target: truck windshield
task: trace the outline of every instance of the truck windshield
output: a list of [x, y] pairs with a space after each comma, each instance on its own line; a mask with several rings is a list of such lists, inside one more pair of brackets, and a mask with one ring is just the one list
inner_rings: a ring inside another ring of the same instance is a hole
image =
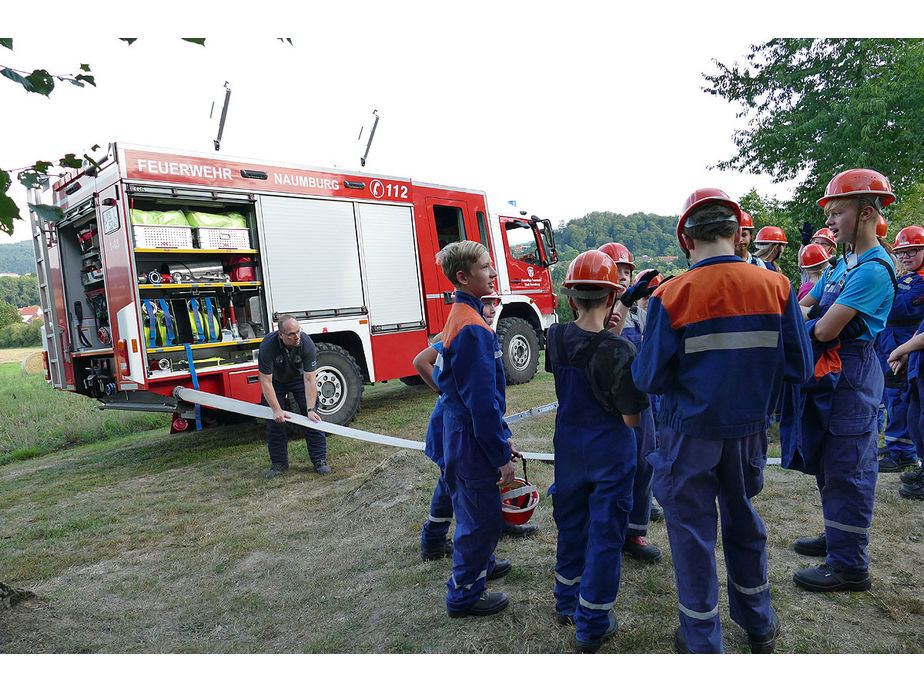
[[538, 266], [543, 266], [541, 255], [537, 246], [536, 238], [532, 229], [528, 227], [522, 227], [511, 224], [507, 225], [507, 238], [510, 254], [513, 259]]

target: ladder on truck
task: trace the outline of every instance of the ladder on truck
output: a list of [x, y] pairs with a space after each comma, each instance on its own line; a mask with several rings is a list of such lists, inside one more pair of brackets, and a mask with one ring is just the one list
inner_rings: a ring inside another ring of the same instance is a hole
[[67, 355], [62, 341], [66, 336], [63, 332], [59, 333], [54, 308], [54, 298], [51, 293], [48, 265], [49, 248], [57, 244], [56, 233], [52, 228], [50, 222], [43, 221], [31, 206], [41, 204], [40, 191], [36, 188], [30, 188], [28, 192], [28, 200], [30, 204], [30, 216], [40, 303], [42, 311], [44, 347], [47, 355], [48, 369], [51, 383], [55, 388], [64, 389], [65, 385], [63, 358]]

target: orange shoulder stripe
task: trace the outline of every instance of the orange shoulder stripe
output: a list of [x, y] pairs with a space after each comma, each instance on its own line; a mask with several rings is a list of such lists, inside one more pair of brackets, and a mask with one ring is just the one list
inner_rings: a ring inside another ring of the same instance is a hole
[[442, 334], [442, 341], [444, 348], [448, 348], [455, 337], [463, 328], [470, 325], [479, 326], [485, 329], [490, 330], [483, 318], [474, 308], [464, 303], [455, 303], [452, 308], [445, 324]]
[[745, 263], [730, 262], [704, 266], [690, 270], [660, 287], [654, 294], [660, 298], [671, 319], [671, 325], [675, 330], [687, 325], [710, 319], [745, 315], [782, 314], [789, 298], [790, 284], [786, 276]]

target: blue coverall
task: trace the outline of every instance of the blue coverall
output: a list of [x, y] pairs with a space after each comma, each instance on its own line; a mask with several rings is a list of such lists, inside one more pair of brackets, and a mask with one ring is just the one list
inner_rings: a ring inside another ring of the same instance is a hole
[[684, 640], [692, 652], [723, 652], [723, 644], [718, 609], [718, 582], [714, 552], [717, 536], [716, 498], [721, 513], [731, 618], [751, 634], [768, 633], [773, 622], [766, 565], [766, 532], [762, 521], [749, 500], [762, 489], [766, 452], [767, 414], [778, 399], [782, 381], [802, 382], [811, 375], [811, 348], [793, 288], [784, 275], [760, 269], [731, 254], [698, 261], [689, 271], [659, 286], [650, 299], [643, 346], [631, 369], [640, 390], [662, 394], [659, 415], [660, 448], [648, 457], [655, 470], [654, 493], [664, 509], [677, 584], [680, 623]]
[[[887, 357], [892, 350], [912, 337], [924, 317], [924, 269], [919, 269], [915, 272], [899, 277], [897, 290], [885, 327], [875, 339], [876, 350], [883, 373], [887, 377], [891, 376], [891, 371], [887, 363]], [[886, 385], [883, 396], [887, 418], [887, 422], [884, 431], [885, 443], [890, 456], [896, 460], [912, 462], [916, 459], [916, 448], [909, 431], [908, 406], [908, 387], [890, 387]]]
[[[916, 446], [916, 451], [919, 458], [924, 460], [924, 350], [917, 350], [909, 355], [907, 370], [908, 380], [908, 419], [909, 429]], [[923, 320], [916, 333], [921, 334], [924, 330], [924, 322]]]
[[443, 451], [445, 481], [450, 492], [456, 520], [452, 575], [447, 582], [447, 610], [463, 610], [478, 601], [485, 590], [486, 577], [493, 570], [495, 548], [503, 527], [500, 491], [496, 484], [500, 477], [500, 468], [511, 460], [510, 431], [503, 419], [505, 408], [505, 376], [502, 363], [502, 354], [496, 336], [482, 319], [482, 301], [468, 293], [457, 290], [455, 300], [442, 333], [443, 360], [437, 383], [443, 394]]
[[[421, 536], [421, 547], [424, 551], [437, 549], [445, 545], [450, 524], [453, 518], [452, 498], [445, 480], [443, 457], [443, 432], [442, 427], [444, 394], [440, 394], [429, 419], [425, 442], [425, 454], [440, 468], [440, 476], [432, 495], [428, 520], [424, 524]], [[432, 345], [437, 352], [437, 360], [433, 370], [432, 379], [436, 382], [441, 371], [443, 347], [442, 342], [438, 341]]]
[[[556, 414], [553, 513], [558, 531], [554, 594], [557, 614], [573, 615], [578, 641], [589, 642], [600, 637], [609, 627], [609, 616], [618, 592], [621, 567], [621, 553], [632, 502], [632, 487], [635, 476], [636, 444], [632, 431], [619, 416], [608, 413], [595, 398], [583, 364], [577, 364], [576, 357], [593, 336], [573, 323], [549, 326], [546, 370], [553, 371], [559, 406]], [[626, 367], [621, 388], [625, 402], [619, 409], [629, 416], [648, 408], [647, 397], [635, 388]], [[625, 355], [625, 367], [630, 363], [635, 351], [628, 341], [607, 333], [604, 338], [618, 340]]]
[[[633, 500], [632, 509], [629, 514], [629, 520], [626, 535], [643, 537], [647, 535], [651, 509], [654, 471], [646, 457], [657, 447], [657, 440], [653, 410], [653, 405], [640, 412], [640, 422], [633, 430], [636, 442], [637, 464], [633, 487]], [[633, 305], [628, 314], [621, 335], [632, 343], [638, 353], [641, 346], [643, 335], [641, 308]]]
[[[835, 302], [856, 309], [864, 325], [862, 334], [855, 339], [820, 344], [813, 339], [816, 360], [815, 375], [805, 386], [796, 386], [786, 395], [781, 433], [782, 466], [815, 475], [821, 497], [827, 546], [827, 564], [841, 572], [867, 572], [869, 565], [867, 548], [873, 513], [875, 488], [878, 475], [876, 415], [882, 396], [883, 374], [875, 355], [873, 340], [883, 328], [894, 297], [892, 274], [877, 258], [892, 267], [890, 256], [878, 245], [859, 257], [851, 255], [850, 269], [844, 258], [826, 271], [809, 294], [819, 302], [823, 315]], [[816, 319], [806, 323], [811, 330]]]

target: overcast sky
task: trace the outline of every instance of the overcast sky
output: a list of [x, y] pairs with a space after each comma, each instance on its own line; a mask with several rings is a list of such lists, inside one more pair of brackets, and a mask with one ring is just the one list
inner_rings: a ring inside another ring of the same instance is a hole
[[[127, 3], [51, 4], [57, 36], [35, 32], [36, 9], [14, 10], [14, 52], [0, 49], [0, 65], [70, 74], [88, 62], [99, 86], [80, 89], [61, 83], [49, 98], [25, 92], [18, 84], [0, 78], [0, 166], [9, 169], [117, 140], [211, 154], [218, 121], [208, 119], [212, 101], [221, 98], [225, 80], [233, 90], [220, 153], [275, 162], [358, 169], [364, 143], [356, 139], [376, 108], [381, 117], [366, 167], [367, 172], [482, 190], [557, 222], [595, 211], [677, 214], [685, 197], [696, 187], [719, 186], [736, 198], [752, 189], [786, 198], [792, 185], [772, 185], [768, 177], [709, 170], [712, 165], [734, 154], [732, 131], [743, 124], [734, 106], [701, 91], [714, 58], [729, 63], [742, 59], [751, 44], [813, 28], [804, 10], [793, 20], [796, 3], [778, 2], [767, 15], [742, 14], [741, 3], [716, 3], [708, 13], [702, 4], [678, 9], [672, 3], [640, 2], [630, 8], [611, 3], [557, 2], [375, 3], [358, 1], [323, 4], [249, 3], [246, 15], [231, 3], [209, 3], [205, 11], [183, 3], [157, 2], [158, 12], [128, 10], [134, 25], [61, 33], [69, 15], [86, 20], [86, 6], [98, 6], [96, 17], [121, 16]], [[171, 38], [180, 33], [208, 36], [205, 48]], [[114, 38], [122, 33], [142, 36], [131, 46]], [[11, 240], [30, 238], [23, 222]], [[25, 194], [14, 184], [17, 201], [25, 208]], [[292, 46], [270, 37], [293, 36]]]

